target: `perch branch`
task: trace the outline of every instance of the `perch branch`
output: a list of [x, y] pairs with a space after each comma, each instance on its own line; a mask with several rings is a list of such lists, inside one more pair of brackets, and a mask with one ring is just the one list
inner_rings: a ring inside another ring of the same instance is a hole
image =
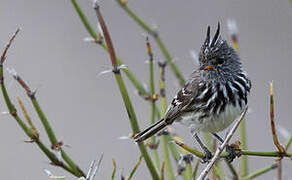
[[205, 168], [201, 173], [197, 180], [204, 180], [204, 179], [207, 175], [219, 157], [223, 150], [225, 148], [232, 137], [240, 123], [243, 119], [247, 111], [248, 107], [246, 106], [244, 110], [241, 114], [241, 115], [238, 120], [237, 120], [224, 141], [217, 149], [213, 157], [210, 162], [209, 162]]

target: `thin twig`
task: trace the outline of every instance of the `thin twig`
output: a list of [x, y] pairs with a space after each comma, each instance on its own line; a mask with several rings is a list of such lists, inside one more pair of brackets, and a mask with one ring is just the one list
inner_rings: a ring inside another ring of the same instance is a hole
[[80, 177], [80, 173], [75, 171], [70, 167], [58, 159], [55, 154], [50, 151], [42, 142], [33, 132], [21, 119], [18, 115], [15, 107], [11, 101], [6, 88], [5, 86], [3, 72], [3, 64], [6, 58], [6, 54], [12, 42], [16, 35], [19, 31], [19, 29], [17, 29], [17, 30], [9, 41], [9, 42], [6, 46], [1, 56], [0, 63], [0, 80], [1, 90], [7, 107], [11, 116], [15, 119], [19, 126], [20, 126], [27, 136], [34, 140], [34, 141], [45, 155], [51, 160], [52, 164], [61, 167], [72, 174], [78, 177]]
[[282, 180], [282, 161], [280, 158], [278, 162], [277, 161], [278, 166], [277, 171], [277, 180]]
[[112, 159], [113, 167], [112, 175], [111, 176], [111, 180], [114, 180], [116, 171], [116, 163], [115, 159]]
[[130, 9], [127, 5], [127, 4], [124, 3], [123, 4], [121, 0], [116, 0], [117, 2], [124, 11], [139, 25], [147, 32], [152, 36], [153, 36], [160, 49], [162, 53], [165, 57], [170, 66], [172, 71], [175, 75], [179, 82], [181, 86], [183, 86], [185, 82], [184, 78], [182, 74], [179, 70], [175, 63], [174, 63], [172, 58], [168, 50], [163, 42], [160, 37], [157, 31], [152, 29], [148, 24], [147, 24]]
[[108, 48], [111, 61], [112, 65], [114, 69], [113, 70], [114, 72], [118, 70], [117, 67], [118, 67], [118, 63], [117, 62], [115, 53], [113, 45], [108, 31], [103, 18], [99, 10], [99, 6], [98, 3], [94, 3], [94, 8], [96, 12], [96, 15], [98, 19], [103, 32], [106, 43]]
[[193, 171], [192, 178], [195, 179], [199, 168], [200, 163], [200, 159], [197, 159], [195, 166]]
[[[165, 72], [166, 62], [160, 62], [158, 63], [159, 67], [159, 80], [160, 96], [160, 100], [161, 114], [165, 114], [166, 112], [167, 105], [165, 83]], [[168, 147], [169, 141], [168, 143], [169, 137], [168, 139], [168, 134], [164, 135], [161, 136], [162, 153], [163, 159], [165, 162], [167, 178], [169, 180], [175, 180], [175, 178], [172, 166], [169, 155]]]
[[0, 61], [0, 65], [3, 65], [4, 61], [5, 61], [7, 52], [13, 41], [20, 30], [20, 28], [17, 28], [17, 29], [13, 35], [11, 37], [9, 41], [5, 47], [5, 48], [1, 56]]
[[[94, 7], [98, 20], [101, 26], [104, 36], [108, 49], [109, 55], [110, 53], [110, 58], [113, 68], [113, 72], [114, 74], [121, 94], [127, 111], [133, 133], [136, 133], [140, 131], [139, 128], [135, 112], [133, 107], [124, 82], [119, 69], [117, 66], [117, 60], [115, 55], [114, 48], [111, 41], [111, 38], [106, 36], [110, 36], [109, 32], [108, 31], [104, 20], [100, 11], [99, 5], [98, 5], [96, 1], [95, 0]], [[148, 153], [143, 143], [138, 143], [138, 146], [143, 157], [149, 170], [151, 175], [154, 180], [159, 180], [159, 176]]]
[[27, 121], [31, 129], [35, 136], [36, 137], [38, 138], [39, 136], [39, 134], [36, 128], [32, 122], [30, 117], [26, 109], [19, 96], [18, 95], [17, 100], [18, 102], [25, 118]]
[[60, 150], [61, 154], [62, 157], [71, 168], [80, 176], [84, 176], [85, 174], [63, 149], [61, 148], [60, 143], [57, 139], [53, 129], [48, 120], [39, 103], [35, 95], [35, 91], [32, 91], [30, 87], [28, 85], [17, 73], [13, 68], [10, 72], [16, 81], [23, 87], [31, 101], [43, 125], [51, 143], [51, 148], [55, 150]]
[[[97, 35], [97, 34], [90, 23], [80, 7], [76, 0], [71, 0], [71, 4], [72, 3], [75, 10], [79, 16], [79, 17], [85, 28], [97, 44], [101, 46], [104, 50], [108, 52], [109, 51], [107, 46], [105, 42], [101, 40], [99, 35]], [[137, 80], [139, 79], [137, 79], [129, 68], [122, 68], [122, 70], [126, 75], [127, 77], [136, 89], [138, 93], [139, 96], [146, 100], [148, 99], [145, 97], [149, 97], [149, 91], [148, 93], [142, 84], [142, 83]], [[119, 65], [123, 65], [125, 63], [118, 57], [116, 57], [117, 61]], [[156, 115], [160, 120], [160, 113], [156, 105], [155, 107], [156, 111]], [[147, 101], [150, 102], [150, 99]]]
[[141, 162], [142, 158], [142, 156], [140, 156], [137, 161], [130, 173], [125, 179], [126, 180], [130, 180], [133, 176]]
[[278, 164], [276, 163], [273, 164], [258, 170], [253, 173], [250, 174], [242, 178], [244, 180], [249, 180], [254, 179], [254, 178], [259, 176], [269, 171], [278, 167]]
[[[146, 38], [146, 47], [147, 53], [149, 57], [149, 81], [150, 103], [151, 108], [150, 119], [150, 123], [153, 124], [155, 123], [155, 103], [157, 99], [157, 94], [155, 94], [154, 75], [153, 59], [153, 55], [151, 45], [147, 36]], [[159, 169], [160, 165], [159, 164], [159, 155], [157, 149], [158, 145], [155, 147], [157, 148], [151, 148], [153, 156], [153, 161], [156, 168]], [[152, 136], [150, 140], [152, 145], [153, 145], [157, 144], [155, 136]]]
[[273, 82], [271, 82], [270, 85], [270, 118], [271, 128], [273, 139], [274, 144], [280, 153], [284, 153], [286, 152], [285, 149], [280, 143], [278, 139], [278, 138], [275, 125], [274, 118], [274, 99], [273, 86]]
[[246, 106], [244, 110], [241, 114], [241, 115], [238, 120], [237, 120], [224, 141], [221, 146], [218, 147], [213, 157], [206, 167], [201, 173], [198, 179], [196, 180], [204, 180], [204, 179], [207, 175], [215, 163], [218, 158], [219, 158], [221, 153], [222, 153], [223, 149], [225, 148], [235, 132], [240, 123], [244, 117], [247, 111], [248, 107]]

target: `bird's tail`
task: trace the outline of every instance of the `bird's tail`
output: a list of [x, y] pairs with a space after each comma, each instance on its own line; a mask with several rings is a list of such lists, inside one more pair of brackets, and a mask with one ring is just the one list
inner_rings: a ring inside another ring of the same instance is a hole
[[161, 120], [152, 125], [143, 131], [137, 134], [134, 138], [136, 142], [141, 142], [156, 134], [158, 132], [167, 126], [167, 123], [163, 120], [165, 119], [161, 119]]

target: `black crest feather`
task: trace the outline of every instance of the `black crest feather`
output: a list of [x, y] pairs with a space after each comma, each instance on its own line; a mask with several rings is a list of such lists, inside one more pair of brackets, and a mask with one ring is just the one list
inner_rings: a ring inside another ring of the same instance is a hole
[[220, 33], [220, 22], [218, 22], [218, 25], [217, 30], [215, 34], [213, 39], [212, 40], [210, 47], [214, 47], [215, 43], [219, 37]]

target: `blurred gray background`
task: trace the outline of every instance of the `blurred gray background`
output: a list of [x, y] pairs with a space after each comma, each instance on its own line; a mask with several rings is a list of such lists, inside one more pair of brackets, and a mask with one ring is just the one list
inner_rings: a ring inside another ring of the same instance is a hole
[[[57, 137], [71, 147], [63, 147], [86, 172], [91, 161], [98, 158], [104, 152], [104, 156], [97, 179], [109, 179], [112, 169], [111, 159], [116, 158], [119, 174], [122, 170], [126, 176], [138, 157], [139, 151], [135, 144], [128, 140], [119, 140], [119, 136], [124, 136], [131, 132], [126, 112], [114, 78], [112, 74], [97, 76], [99, 72], [109, 69], [110, 65], [107, 53], [97, 45], [82, 41], [88, 35], [71, 4], [69, 0], [0, 0], [0, 19], [1, 25], [0, 46], [3, 47], [17, 27], [21, 26], [22, 30], [9, 50], [5, 67], [13, 67], [29, 84], [33, 89], [37, 89], [37, 96], [48, 118], [55, 130]], [[253, 87], [250, 99], [250, 112], [247, 117], [248, 148], [252, 150], [275, 150], [271, 136], [268, 112], [269, 106], [269, 82], [273, 80], [275, 85], [275, 117], [276, 123], [284, 127], [291, 133], [292, 129], [291, 116], [292, 97], [291, 93], [292, 21], [292, 6], [288, 0], [276, 1], [272, 0], [242, 1], [237, 0], [233, 1], [223, 0], [219, 1], [201, 0], [172, 1], [160, 0], [136, 1], [130, 0], [127, 5], [149, 24], [156, 24], [163, 39], [183, 74], [187, 76], [196, 68], [189, 54], [190, 49], [194, 49], [198, 51], [204, 39], [207, 26], [211, 25], [213, 34], [219, 20], [222, 24], [222, 33], [224, 38], [230, 40], [227, 30], [226, 23], [227, 18], [236, 18], [239, 28], [240, 55], [245, 68], [252, 80]], [[0, 151], [0, 173], [1, 179], [49, 179], [43, 171], [45, 167], [57, 175], [66, 175], [68, 180], [74, 178], [64, 171], [49, 165], [49, 161], [34, 144], [28, 144], [23, 141], [28, 140], [13, 118], [7, 115], [0, 115], [0, 141], [2, 145]], [[114, 0], [102, 0], [101, 9], [109, 29], [117, 53], [142, 82], [148, 83], [148, 67], [145, 63], [148, 57], [145, 50], [145, 42], [144, 31], [123, 12]], [[44, 130], [41, 126], [28, 98], [23, 91], [6, 72], [6, 83], [15, 104], [17, 95], [21, 97], [30, 111], [34, 121], [41, 131], [40, 135], [43, 140], [48, 143]], [[145, 128], [149, 123], [149, 105], [135, 94], [135, 90], [124, 75], [134, 105], [141, 128]], [[274, 158], [250, 157], [249, 162], [250, 172], [274, 162]], [[168, 68], [167, 73], [167, 97], [171, 100], [179, 85]], [[92, 24], [96, 27], [97, 21], [90, 0], [78, 0]], [[133, 179], [150, 179], [144, 161]], [[291, 161], [284, 160], [284, 179], [290, 179], [292, 166]], [[192, 145], [191, 135], [182, 127], [178, 127], [177, 132], [187, 142]], [[153, 39], [151, 40], [156, 61], [164, 59]], [[257, 179], [274, 179], [277, 171], [272, 171]], [[1, 94], [0, 101], [0, 112], [7, 111]], [[285, 137], [279, 135], [282, 143], [286, 141]], [[237, 135], [233, 140], [239, 139]]]

